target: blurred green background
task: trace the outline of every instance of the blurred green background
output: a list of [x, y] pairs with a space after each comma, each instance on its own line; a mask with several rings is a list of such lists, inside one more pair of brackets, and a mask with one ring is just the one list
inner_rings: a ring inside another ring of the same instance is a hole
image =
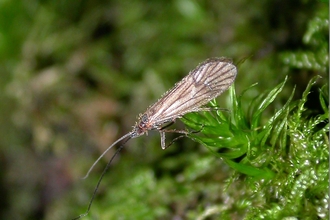
[[[237, 63], [246, 58], [239, 66], [235, 87], [237, 95], [254, 83], [259, 83], [244, 96], [247, 105], [261, 92], [274, 87], [288, 75], [289, 79], [282, 95], [265, 114], [264, 119], [285, 102], [296, 84], [296, 98], [300, 98], [309, 80], [316, 75], [321, 75], [318, 86], [325, 85], [328, 81], [328, 2], [307, 0], [275, 1], [241, 0], [237, 1], [223, 0], [171, 0], [148, 1], [144, 0], [48, 1], [16, 1], [2, 0], [0, 4], [0, 100], [0, 164], [0, 219], [71, 219], [85, 211], [100, 174], [114, 151], [109, 152], [101, 161], [86, 180], [81, 180], [97, 157], [115, 140], [131, 130], [139, 114], [200, 63], [210, 57], [230, 57]], [[225, 179], [232, 171], [220, 160], [214, 157], [208, 150], [187, 138], [182, 139], [164, 151], [160, 149], [160, 138], [157, 132], [150, 132], [149, 136], [131, 140], [117, 157], [106, 175], [87, 219], [196, 219], [203, 206], [219, 202], [237, 203], [241, 211], [233, 210], [230, 219], [241, 219], [248, 207], [244, 201], [236, 200], [241, 195], [235, 195], [235, 187], [241, 187], [234, 183], [224, 192]], [[222, 108], [228, 108], [228, 92], [217, 98]], [[310, 107], [318, 112], [318, 106], [310, 102]], [[176, 135], [168, 135], [168, 141]]]

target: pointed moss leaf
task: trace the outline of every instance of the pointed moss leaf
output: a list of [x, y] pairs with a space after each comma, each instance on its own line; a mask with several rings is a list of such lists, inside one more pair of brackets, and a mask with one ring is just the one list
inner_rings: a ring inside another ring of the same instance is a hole
[[261, 117], [261, 115], [268, 106], [273, 102], [276, 97], [282, 90], [288, 78], [287, 76], [285, 79], [285, 80], [269, 92], [263, 101], [260, 103], [258, 108], [254, 114], [253, 113], [252, 120], [251, 129], [253, 130], [257, 128], [259, 126], [259, 122]]
[[322, 87], [319, 91], [320, 92], [319, 94], [319, 98], [321, 106], [324, 112], [327, 112], [328, 111], [329, 101], [329, 92], [328, 94], [329, 90], [325, 88], [327, 87], [326, 85]]
[[229, 89], [230, 95], [230, 99], [232, 102], [232, 123], [233, 123], [238, 127], [242, 129], [248, 129], [248, 123], [246, 118], [243, 112], [241, 104], [242, 102], [241, 100], [244, 93], [257, 84], [254, 84], [247, 89], [243, 91], [241, 95], [238, 97], [237, 98], [235, 90], [233, 86]]
[[302, 97], [300, 101], [297, 106], [298, 106], [297, 109], [298, 107], [296, 114], [295, 114], [297, 122], [298, 121], [299, 121], [302, 115], [302, 113], [305, 109], [305, 107], [304, 106], [307, 101], [307, 97], [310, 92], [310, 91], [312, 87], [316, 82], [317, 80], [320, 76], [316, 76], [312, 78], [309, 82], [304, 92], [303, 93]]
[[[275, 134], [272, 138], [276, 140], [278, 138], [281, 131], [283, 129], [286, 122], [286, 120], [290, 110], [291, 102], [293, 98], [295, 92], [295, 88], [294, 88], [290, 96], [284, 106], [275, 113], [274, 116], [271, 117], [268, 122], [264, 127], [263, 131], [259, 134], [259, 136], [261, 135], [263, 136], [260, 144], [262, 147], [268, 139], [269, 135], [270, 135], [272, 130], [276, 133], [273, 134]], [[276, 123], [280, 123], [281, 124], [280, 126], [273, 129]], [[274, 140], [272, 145], [273, 147], [276, 141], [275, 142]]]
[[274, 177], [274, 173], [271, 170], [267, 169], [262, 169], [248, 165], [234, 162], [234, 161], [226, 159], [224, 159], [227, 164], [234, 169], [239, 172], [247, 175], [250, 176], [254, 177], [258, 179], [270, 179]]

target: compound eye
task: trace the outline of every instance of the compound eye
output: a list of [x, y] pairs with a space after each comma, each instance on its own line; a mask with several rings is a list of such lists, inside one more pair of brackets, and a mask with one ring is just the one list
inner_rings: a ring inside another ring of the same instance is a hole
[[141, 118], [141, 122], [144, 124], [148, 123], [148, 118], [147, 114], [144, 114]]
[[148, 118], [147, 114], [145, 114], [141, 117], [140, 121], [139, 126], [141, 129], [145, 129], [147, 126], [148, 122]]

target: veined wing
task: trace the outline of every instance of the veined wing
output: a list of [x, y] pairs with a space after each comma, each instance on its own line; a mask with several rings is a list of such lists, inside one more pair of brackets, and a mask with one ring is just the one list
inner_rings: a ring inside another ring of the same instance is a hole
[[224, 58], [213, 58], [205, 61], [192, 71], [184, 78], [176, 84], [172, 89], [167, 92], [153, 105], [149, 107], [145, 114], [147, 114], [150, 122], [157, 124], [161, 124], [175, 119], [189, 112], [194, 112], [199, 111], [201, 106], [206, 104], [211, 100], [218, 96], [223, 92], [228, 89], [235, 79], [237, 72], [236, 66], [232, 64], [231, 60]]

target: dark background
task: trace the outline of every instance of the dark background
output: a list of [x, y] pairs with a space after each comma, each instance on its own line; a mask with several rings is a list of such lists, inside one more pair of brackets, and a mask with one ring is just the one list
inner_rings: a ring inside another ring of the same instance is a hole
[[[114, 141], [131, 130], [139, 114], [144, 112], [148, 106], [156, 101], [161, 95], [201, 62], [210, 57], [228, 57], [240, 64], [235, 86], [238, 94], [254, 83], [259, 83], [244, 96], [247, 104], [258, 94], [281, 83], [287, 74], [290, 78], [285, 90], [277, 102], [279, 106], [284, 103], [295, 84], [297, 88], [296, 97], [300, 97], [311, 77], [319, 74], [324, 77], [318, 83], [322, 85], [327, 82], [328, 51], [321, 51], [311, 42], [304, 40], [309, 22], [318, 15], [329, 15], [327, 2], [306, 0], [272, 1], [243, 0], [237, 1], [219, 0], [196, 1], [192, 0], [154, 1], [133, 0], [83, 1], [1, 1], [0, 6], [0, 115], [0, 219], [69, 219], [84, 212], [102, 170], [114, 151], [109, 152], [86, 180], [81, 180], [97, 157]], [[97, 215], [101, 219], [131, 219], [181, 219], [195, 219], [194, 211], [200, 200], [205, 202], [205, 194], [195, 193], [200, 188], [207, 186], [210, 191], [207, 197], [214, 201], [220, 200], [212, 192], [221, 192], [224, 179], [231, 171], [204, 148], [188, 139], [182, 139], [165, 151], [160, 149], [160, 138], [157, 132], [151, 132], [147, 137], [131, 140], [114, 162], [102, 183], [90, 216]], [[299, 67], [299, 57], [290, 56], [291, 52], [305, 52], [317, 60], [320, 66], [308, 66], [304, 61]], [[228, 96], [225, 92], [218, 100], [222, 108], [227, 108]], [[201, 181], [196, 181], [194, 172], [205, 172], [207, 176]], [[180, 180], [182, 173], [191, 177], [191, 185]], [[236, 217], [244, 214], [234, 210]], [[174, 137], [169, 134], [168, 141]], [[328, 38], [328, 30], [324, 35]]]

